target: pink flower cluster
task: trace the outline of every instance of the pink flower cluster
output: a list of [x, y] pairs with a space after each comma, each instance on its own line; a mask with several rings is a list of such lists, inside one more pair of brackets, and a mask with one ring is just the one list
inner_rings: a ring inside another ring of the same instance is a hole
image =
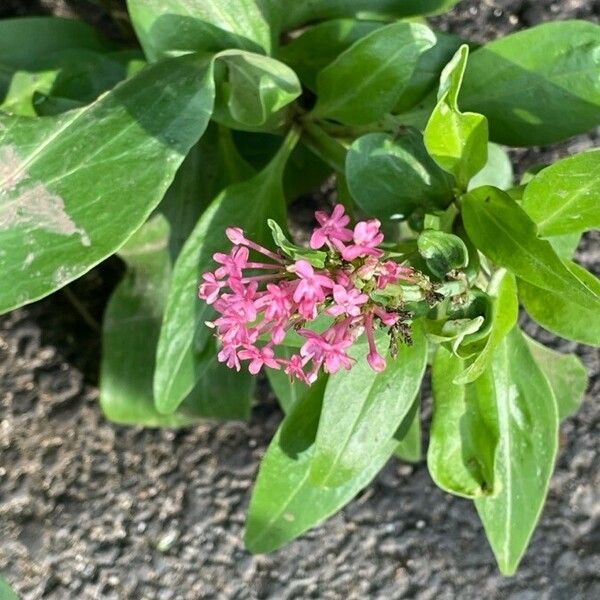
[[[316, 269], [307, 259], [290, 260], [283, 252], [274, 252], [248, 239], [240, 228], [228, 228], [226, 234], [234, 245], [229, 254], [217, 253], [213, 259], [220, 265], [214, 272], [204, 273], [198, 296], [214, 307], [220, 316], [208, 325], [214, 328], [221, 345], [218, 360], [239, 371], [242, 361], [249, 361], [249, 372], [255, 374], [264, 366], [285, 371], [289, 375], [310, 384], [316, 380], [321, 369], [329, 373], [351, 368], [353, 363], [347, 351], [364, 331], [369, 344], [368, 361], [373, 370], [384, 371], [387, 363], [375, 347], [374, 329], [381, 324], [391, 328], [400, 320], [399, 314], [370, 295], [402, 280], [413, 281], [414, 270], [384, 258], [384, 251], [378, 247], [383, 241], [379, 220], [360, 221], [352, 230], [348, 227], [350, 220], [342, 205], [337, 205], [330, 216], [322, 212], [315, 213], [319, 225], [312, 234], [310, 245], [313, 250], [324, 249], [325, 267]], [[298, 353], [288, 358], [277, 357], [276, 350], [292, 328], [305, 339]], [[324, 331], [316, 332], [308, 326], [320, 315], [330, 316], [330, 323]], [[251, 259], [251, 250], [263, 256], [257, 261]]]

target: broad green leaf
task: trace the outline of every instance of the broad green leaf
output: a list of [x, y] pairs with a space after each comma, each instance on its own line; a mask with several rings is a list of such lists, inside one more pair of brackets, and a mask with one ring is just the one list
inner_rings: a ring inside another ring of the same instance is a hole
[[456, 375], [454, 381], [456, 385], [471, 383], [483, 374], [491, 362], [495, 351], [506, 335], [510, 332], [517, 322], [519, 308], [516, 282], [513, 275], [502, 269], [494, 274], [488, 289], [488, 293], [494, 300], [492, 305], [491, 328], [489, 334], [480, 350], [477, 351], [475, 359], [461, 372]]
[[120, 423], [158, 427], [173, 427], [190, 424], [195, 419], [178, 414], [162, 415], [154, 408], [152, 385], [156, 348], [163, 310], [169, 287], [171, 266], [168, 248], [169, 225], [165, 218], [158, 215], [139, 229], [122, 248], [119, 253], [128, 264], [128, 272], [112, 294], [104, 316], [103, 329], [103, 349], [100, 373], [100, 402], [104, 413], [109, 420]]
[[588, 381], [588, 373], [582, 361], [574, 354], [564, 354], [553, 350], [543, 345], [523, 334], [532, 355], [538, 366], [546, 377], [552, 389], [557, 402], [558, 416], [561, 421], [574, 414], [578, 411], [584, 399]]
[[475, 334], [481, 329], [485, 321], [485, 317], [481, 315], [470, 318], [456, 318], [443, 321], [435, 320], [437, 321], [425, 320], [425, 327], [428, 340], [437, 344], [448, 344], [455, 354], [459, 347], [467, 337]]
[[255, 52], [269, 52], [271, 47], [271, 32], [265, 11], [266, 3], [256, 0], [127, 0], [129, 14], [139, 40], [149, 60], [156, 61], [162, 58], [187, 52], [225, 50], [231, 48], [238, 48]]
[[[68, 109], [79, 108], [93, 101], [101, 94], [111, 89], [127, 76], [126, 66], [104, 54], [79, 48], [59, 51], [41, 57], [33, 68], [16, 70], [13, 74], [0, 109], [7, 113], [26, 116], [58, 114], [48, 107], [51, 103], [53, 107], [61, 105]], [[2, 84], [0, 84], [0, 95], [2, 95]]]
[[417, 246], [420, 254], [425, 260], [429, 268], [437, 277], [442, 278], [451, 271], [461, 269], [467, 266], [468, 262], [468, 250], [461, 238], [455, 235], [431, 229], [426, 229], [419, 236], [417, 240]]
[[420, 413], [420, 397], [417, 395], [412, 408], [405, 418], [395, 437], [399, 440], [397, 447], [394, 451], [394, 455], [401, 460], [414, 463], [419, 462], [422, 458], [422, 449]]
[[553, 236], [577, 233], [600, 227], [600, 149], [596, 149], [564, 159], [541, 171], [528, 183], [523, 196], [523, 208], [537, 225], [539, 234], [543, 236]]
[[497, 350], [492, 365], [493, 376], [495, 380], [500, 440], [496, 455], [494, 476], [498, 492], [494, 497], [479, 498], [474, 501], [501, 571], [505, 575], [513, 575], [525, 551], [542, 510], [554, 465], [558, 444], [558, 417], [556, 403], [552, 390], [544, 375], [535, 362], [519, 329], [515, 328], [504, 340]]
[[575, 254], [580, 243], [582, 235], [579, 232], [574, 234], [568, 234], [561, 236], [553, 236], [548, 238], [548, 241], [551, 245], [559, 257], [564, 260], [571, 260]]
[[454, 183], [451, 177], [439, 168], [427, 153], [424, 146], [421, 134], [415, 130], [410, 129], [400, 136], [396, 137], [383, 133], [371, 133], [358, 138], [351, 146], [346, 158], [346, 174], [350, 191], [358, 206], [368, 215], [373, 215], [382, 219], [397, 218], [407, 218], [413, 210], [420, 207], [424, 209], [445, 208], [452, 200]]
[[285, 10], [282, 11], [283, 25], [287, 28], [293, 28], [306, 22], [344, 17], [371, 18], [401, 18], [438, 13], [448, 10], [458, 2], [458, 0], [296, 0], [285, 5]]
[[254, 174], [253, 170], [239, 155], [233, 143], [230, 130], [211, 123], [200, 140], [190, 151], [179, 169], [173, 182], [167, 191], [158, 209], [168, 218], [171, 228], [169, 240], [169, 248], [174, 261], [202, 213], [218, 193], [228, 184], [248, 179]]
[[297, 140], [297, 133], [292, 131], [277, 154], [265, 169], [250, 179], [227, 187], [214, 200], [202, 215], [181, 251], [174, 268], [173, 279], [167, 303], [157, 351], [157, 365], [154, 381], [155, 402], [158, 410], [163, 413], [173, 412], [195, 385], [200, 376], [199, 359], [211, 335], [211, 330], [204, 324], [213, 314], [213, 309], [197, 298], [197, 285], [202, 274], [214, 268], [213, 253], [227, 249], [230, 245], [225, 234], [226, 227], [239, 226], [255, 241], [268, 245], [271, 237], [266, 218], [271, 217], [280, 222], [285, 222], [285, 200], [283, 195], [282, 180], [285, 164]]
[[382, 27], [382, 23], [374, 21], [366, 21], [350, 19], [335, 19], [321, 23], [309, 28], [278, 50], [277, 58], [289, 65], [308, 88], [315, 92], [317, 83], [317, 74], [335, 59], [341, 53], [366, 35]]
[[[288, 161], [284, 174], [284, 190], [288, 205], [301, 195], [312, 192], [319, 187], [331, 174], [331, 168], [303, 143], [298, 143]], [[232, 132], [234, 141], [242, 157], [250, 163], [255, 169], [262, 169], [270, 160], [276, 152], [280, 143], [280, 137], [271, 133], [242, 131], [238, 130]]]
[[156, 410], [153, 399], [153, 379], [156, 350], [164, 308], [170, 286], [171, 264], [168, 246], [169, 227], [165, 217], [158, 215], [142, 226], [118, 252], [129, 267], [126, 276], [113, 292], [105, 314], [103, 328], [103, 354], [101, 368], [101, 386], [100, 402], [106, 417], [114, 422], [151, 427], [176, 427], [194, 423], [201, 418], [246, 419], [249, 415], [253, 378], [247, 373], [237, 373], [217, 363], [213, 347], [205, 358], [205, 372], [201, 380], [175, 413], [164, 416]]
[[397, 444], [396, 440], [390, 440], [373, 455], [367, 467], [360, 475], [341, 486], [333, 488], [318, 487], [311, 483], [309, 474], [323, 398], [323, 385], [313, 385], [309, 392], [284, 420], [270, 444], [261, 464], [251, 500], [246, 524], [245, 545], [250, 552], [257, 553], [271, 552], [325, 520], [354, 498], [359, 491], [366, 487], [388, 460]]
[[461, 112], [458, 107], [458, 97], [461, 87], [469, 53], [467, 44], [461, 46], [452, 59], [442, 72], [438, 94], [438, 102], [430, 117], [424, 132], [424, 142], [429, 153], [439, 166], [453, 175], [461, 188], [466, 189], [471, 178], [483, 168], [487, 161], [488, 127], [486, 118], [480, 114], [469, 112]]
[[0, 65], [11, 68], [11, 70], [33, 68], [35, 69], [40, 59], [58, 51], [76, 48], [100, 52], [105, 52], [113, 49], [113, 44], [102, 36], [92, 27], [82, 21], [52, 17], [22, 17], [11, 19], [0, 19]]
[[0, 600], [19, 600], [19, 596], [15, 593], [6, 580], [2, 577], [0, 577]]
[[500, 146], [493, 143], [488, 143], [487, 161], [483, 168], [476, 175], [471, 178], [468, 188], [470, 190], [483, 186], [488, 185], [496, 187], [502, 190], [506, 190], [513, 185], [514, 176], [512, 164], [507, 152]]
[[232, 128], [256, 128], [275, 129], [282, 124], [285, 116], [283, 109], [301, 94], [301, 85], [295, 73], [286, 65], [270, 57], [239, 50], [230, 50], [218, 53], [219, 60], [225, 73], [217, 77], [217, 92], [213, 117], [216, 120]]
[[369, 34], [352, 45], [317, 75], [317, 102], [312, 114], [318, 118], [328, 117], [347, 124], [365, 124], [376, 120], [392, 110], [402, 90], [409, 82], [420, 55], [435, 44], [435, 34], [426, 26], [414, 23], [398, 22], [381, 28]]
[[327, 253], [322, 251], [314, 250], [297, 246], [288, 240], [277, 222], [272, 219], [268, 219], [267, 223], [271, 231], [273, 241], [278, 248], [287, 256], [295, 260], [305, 259], [317, 268], [323, 268], [327, 257]]
[[497, 264], [506, 268], [528, 283], [563, 297], [571, 302], [584, 308], [600, 310], [600, 295], [579, 279], [566, 267], [548, 242], [537, 237], [536, 226], [522, 208], [507, 194], [495, 188], [487, 186], [471, 191], [462, 198], [462, 216], [465, 227], [470, 237], [480, 251]]
[[436, 40], [435, 45], [423, 53], [419, 59], [409, 82], [394, 105], [393, 113], [402, 113], [416, 106], [436, 85], [444, 68], [461, 45], [462, 41], [459, 37], [451, 34], [435, 31]]
[[[325, 393], [323, 408], [319, 424], [311, 470], [311, 479], [315, 484], [327, 487], [333, 487], [345, 484], [368, 467], [373, 456], [390, 441], [410, 410], [419, 391], [427, 360], [427, 342], [420, 322], [415, 321], [413, 327], [413, 345], [402, 344], [396, 360], [388, 356], [387, 369], [381, 373], [374, 372], [366, 361], [367, 347], [363, 344], [356, 346], [354, 358], [358, 360], [350, 371], [342, 371], [330, 376]], [[389, 341], [384, 337], [383, 341], [386, 345]]]
[[[511, 146], [526, 146], [551, 144], [585, 132], [600, 124], [600, 81], [598, 77], [600, 42], [600, 26], [586, 21], [558, 21], [544, 24], [512, 34], [487, 44], [473, 53], [466, 71], [461, 98], [465, 108], [485, 115], [489, 121], [491, 140]], [[568, 118], [565, 118], [565, 107], [568, 107]]]
[[[310, 386], [298, 380], [293, 380], [282, 370], [270, 369], [266, 369], [266, 375], [283, 411], [288, 415], [293, 407], [309, 392]], [[297, 349], [285, 346], [276, 353], [282, 358], [290, 358], [293, 354], [297, 353]]]
[[437, 351], [433, 362], [432, 379], [434, 405], [427, 459], [429, 472], [436, 485], [449, 492], [467, 498], [474, 498], [493, 494], [498, 491], [494, 481], [494, 459], [499, 437], [496, 392], [492, 370], [485, 370], [475, 382], [465, 385], [458, 385], [452, 382], [465, 367], [462, 360], [440, 346]]
[[175, 414], [179, 414], [190, 417], [220, 420], [248, 420], [251, 410], [251, 403], [256, 381], [246, 370], [238, 372], [217, 361], [215, 349], [211, 346], [205, 351], [209, 358], [208, 365], [192, 391], [178, 408]]
[[[593, 302], [583, 305], [575, 301], [567, 294], [549, 291], [533, 285], [523, 280], [518, 280], [519, 295], [525, 309], [532, 318], [549, 331], [566, 338], [590, 345], [600, 347], [600, 322], [598, 308]], [[600, 295], [600, 281], [592, 274], [574, 262], [566, 261], [565, 266], [570, 272], [598, 295]]]
[[[458, 303], [447, 299], [437, 310], [437, 318], [433, 320], [429, 318], [424, 320], [425, 327], [428, 339], [434, 343], [445, 344], [462, 358], [470, 356], [473, 352], [464, 353], [463, 346], [464, 339], [470, 345], [487, 337], [491, 328], [493, 302], [491, 296], [476, 288], [462, 294], [462, 301]], [[452, 281], [444, 283], [438, 287], [438, 292], [443, 293], [446, 286], [458, 283], [464, 288], [464, 283]]]
[[81, 275], [118, 249], [144, 221], [163, 196], [188, 151], [205, 130], [212, 107], [212, 83], [207, 62], [191, 55], [151, 66], [86, 107], [57, 117], [34, 119], [0, 115], [0, 271], [13, 285], [0, 287], [0, 313], [43, 297]]

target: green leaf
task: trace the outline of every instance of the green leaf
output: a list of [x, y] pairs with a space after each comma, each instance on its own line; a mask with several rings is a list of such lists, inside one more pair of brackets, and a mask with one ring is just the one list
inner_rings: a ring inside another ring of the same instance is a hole
[[540, 235], [545, 236], [554, 236], [581, 232], [600, 227], [600, 149], [596, 149], [566, 158], [539, 172], [525, 188], [522, 206], [536, 224]]
[[267, 223], [271, 231], [273, 240], [276, 246], [287, 256], [295, 260], [305, 259], [317, 268], [323, 268], [325, 264], [325, 260], [327, 256], [326, 252], [300, 247], [290, 242], [286, 237], [278, 223], [272, 219], [268, 219]]
[[0, 577], [0, 596], [1, 600], [19, 600], [19, 596], [15, 593], [6, 580], [2, 577]]
[[442, 72], [438, 94], [438, 103], [432, 113], [424, 132], [424, 142], [429, 153], [439, 166], [453, 175], [460, 186], [465, 190], [471, 178], [484, 167], [487, 161], [488, 127], [486, 118], [482, 114], [461, 112], [458, 107], [458, 97], [467, 63], [469, 47], [463, 44]]
[[111, 296], [104, 318], [100, 402], [106, 417], [114, 422], [151, 427], [176, 427], [192, 424], [201, 418], [244, 419], [249, 416], [253, 379], [248, 373], [238, 373], [217, 362], [213, 346], [203, 357], [204, 375], [176, 413], [165, 415], [156, 410], [153, 399], [153, 379], [156, 351], [164, 307], [170, 286], [171, 262], [168, 248], [169, 226], [163, 215], [158, 215], [141, 227], [120, 250], [119, 255], [128, 263], [128, 272]]
[[533, 285], [567, 298], [573, 303], [587, 309], [593, 308], [600, 309], [600, 295], [579, 279], [566, 267], [548, 242], [538, 238], [535, 224], [515, 201], [507, 194], [495, 188], [487, 186], [471, 191], [462, 198], [462, 216], [466, 230], [478, 249], [496, 263], [512, 271], [515, 275]]
[[13, 19], [1, 19], [0, 24], [0, 64], [13, 70], [30, 68], [35, 69], [40, 59], [58, 51], [76, 48], [100, 52], [105, 52], [113, 49], [113, 44], [102, 36], [92, 27], [84, 22], [79, 20], [50, 17], [21, 17]]
[[[57, 69], [57, 74], [51, 88], [47, 92], [41, 91], [48, 97], [71, 101], [80, 105], [88, 104], [113, 87], [128, 76], [127, 64], [122, 62], [111, 56], [77, 48], [54, 53], [38, 63], [48, 69], [53, 68]], [[44, 109], [41, 98], [37, 97], [34, 102], [36, 110], [39, 112]], [[42, 114], [49, 114], [46, 108]]]
[[[600, 47], [600, 26], [586, 21], [558, 21], [544, 24], [512, 34], [487, 44], [472, 54], [463, 82], [462, 101], [465, 108], [483, 114], [489, 119], [491, 140], [511, 146], [524, 146], [552, 144], [589, 130], [600, 124], [600, 85], [598, 81], [598, 54]], [[568, 107], [568, 118], [565, 118], [565, 107]]]
[[127, 66], [105, 54], [78, 48], [59, 51], [40, 58], [36, 66], [28, 70], [18, 70], [12, 74], [10, 85], [0, 109], [7, 113], [25, 116], [49, 116], [75, 108], [79, 108], [89, 103], [127, 77]]
[[84, 22], [57, 18], [36, 17], [4, 20], [0, 21], [0, 110], [12, 114], [27, 116], [35, 116], [39, 106], [47, 93], [57, 97], [63, 94], [78, 101], [71, 104], [70, 108], [79, 108], [84, 104], [92, 101], [101, 93], [111, 88], [119, 81], [125, 78], [125, 67], [105, 53], [112, 49], [112, 44]]
[[528, 544], [543, 507], [556, 456], [558, 444], [558, 419], [556, 403], [553, 393], [544, 375], [535, 362], [519, 329], [515, 328], [504, 340], [497, 350], [492, 366], [495, 381], [500, 438], [495, 461], [495, 480], [498, 491], [496, 496], [476, 499], [475, 504], [502, 573], [506, 575], [514, 574]]
[[393, 113], [402, 113], [411, 109], [427, 96], [437, 84], [444, 68], [461, 45], [462, 41], [459, 37], [451, 34], [435, 31], [436, 41], [434, 46], [421, 54], [410, 80], [395, 103]]
[[404, 22], [398, 22], [381, 28], [369, 34], [355, 43], [317, 75], [317, 102], [312, 114], [318, 118], [328, 117], [347, 124], [364, 124], [372, 122], [392, 110], [402, 90], [409, 82], [420, 55], [435, 44], [435, 36], [429, 28], [420, 24]]
[[284, 64], [272, 58], [239, 50], [229, 50], [218, 53], [219, 61], [224, 67], [225, 73], [217, 77], [217, 93], [213, 118], [218, 121], [232, 128], [265, 129], [275, 129], [283, 124], [286, 114], [283, 110], [301, 94], [301, 85], [294, 71]]
[[289, 29], [294, 28], [305, 22], [343, 17], [372, 18], [402, 18], [420, 15], [434, 14], [448, 10], [458, 2], [458, 0], [295, 0], [287, 5], [282, 13], [284, 27]]
[[[420, 387], [427, 361], [427, 344], [420, 321], [413, 324], [413, 345], [402, 345], [396, 360], [389, 357], [387, 369], [381, 373], [374, 372], [366, 361], [367, 348], [364, 344], [356, 346], [354, 358], [358, 360], [350, 371], [339, 372], [330, 376], [325, 393], [323, 408], [319, 424], [311, 470], [311, 479], [315, 484], [327, 487], [343, 485], [367, 468], [373, 456], [390, 441], [410, 410]], [[384, 337], [383, 342], [387, 344], [388, 340]]]
[[[303, 143], [299, 143], [294, 149], [286, 166], [284, 174], [284, 190], [288, 205], [301, 195], [310, 193], [319, 188], [324, 181], [331, 175], [331, 168]], [[280, 137], [270, 133], [239, 131], [232, 132], [235, 144], [243, 158], [256, 168], [261, 169], [266, 165], [276, 152], [280, 143]]]
[[453, 197], [453, 179], [439, 168], [426, 152], [421, 134], [409, 128], [402, 136], [395, 137], [382, 133], [371, 133], [358, 138], [351, 146], [346, 158], [346, 174], [350, 191], [355, 201], [366, 214], [376, 216], [382, 219], [397, 218], [407, 218], [412, 211], [419, 207], [427, 209], [444, 208], [450, 203]]
[[[155, 403], [161, 413], [172, 413], [195, 385], [201, 374], [199, 359], [211, 335], [211, 330], [204, 324], [213, 314], [213, 309], [197, 298], [198, 281], [202, 273], [214, 269], [213, 254], [230, 246], [225, 234], [226, 227], [237, 226], [243, 228], [247, 235], [259, 243], [269, 245], [270, 233], [266, 223], [268, 216], [285, 223], [285, 200], [283, 195], [282, 180], [285, 164], [297, 140], [297, 133], [292, 131], [277, 154], [266, 168], [250, 179], [230, 186], [221, 192], [202, 215], [181, 251], [174, 268], [173, 279], [167, 303], [157, 351], [157, 365], [154, 381]], [[251, 211], [248, 202], [248, 198], [252, 199]]]
[[[475, 358], [462, 372], [458, 373], [453, 381], [456, 385], [471, 383], [481, 376], [491, 363], [495, 351], [506, 335], [510, 332], [517, 322], [519, 309], [516, 282], [514, 276], [504, 270], [499, 270], [494, 275], [487, 290], [489, 295], [494, 299], [492, 306], [491, 327], [488, 337], [485, 339], [483, 347], [477, 352]], [[468, 351], [468, 346], [464, 350]]]
[[439, 321], [425, 320], [425, 327], [428, 340], [437, 344], [449, 344], [455, 354], [467, 336], [472, 336], [480, 331], [485, 321], [485, 317], [481, 315], [471, 318], [456, 318], [443, 321]]
[[421, 461], [422, 457], [422, 450], [420, 412], [420, 398], [417, 396], [410, 411], [405, 418], [395, 437], [399, 440], [398, 444], [394, 452], [395, 456], [401, 460], [407, 462], [415, 463]]
[[311, 483], [309, 475], [323, 397], [324, 378], [320, 385], [316, 384], [311, 387], [309, 392], [284, 420], [270, 444], [261, 464], [251, 500], [246, 524], [245, 545], [251, 553], [264, 553], [273, 551], [329, 517], [354, 498], [359, 491], [366, 487], [388, 460], [397, 444], [396, 440], [390, 440], [373, 455], [367, 468], [343, 486], [332, 488], [318, 487]]
[[555, 236], [548, 238], [548, 241], [551, 245], [559, 257], [564, 260], [569, 260], [573, 258], [579, 246], [582, 237], [580, 233], [573, 234], [567, 234], [563, 236]]
[[247, 420], [250, 416], [252, 400], [256, 379], [246, 371], [236, 372], [217, 360], [214, 348], [210, 344], [204, 355], [209, 359], [207, 367], [192, 391], [178, 408], [175, 414], [198, 418], [221, 420]]
[[559, 418], [561, 421], [574, 414], [578, 411], [584, 399], [588, 381], [588, 373], [582, 361], [574, 354], [562, 354], [543, 345], [523, 334], [528, 346], [529, 350], [537, 364], [546, 377], [552, 389], [557, 402]]
[[429, 269], [438, 277], [442, 278], [451, 271], [461, 269], [467, 266], [469, 258], [468, 251], [466, 246], [462, 239], [455, 235], [431, 229], [426, 229], [419, 236], [417, 240], [417, 245], [419, 253], [425, 260]]
[[190, 424], [194, 419], [178, 414], [162, 415], [154, 408], [152, 386], [156, 349], [164, 305], [169, 287], [171, 266], [168, 248], [169, 225], [163, 216], [157, 216], [140, 228], [120, 250], [120, 255], [128, 264], [128, 272], [112, 294], [105, 313], [103, 325], [103, 349], [100, 373], [100, 402], [104, 413], [109, 420], [119, 423], [141, 425], [152, 427], [173, 427]]
[[496, 187], [502, 190], [506, 190], [513, 185], [514, 175], [511, 160], [506, 151], [500, 146], [493, 143], [488, 143], [487, 161], [483, 168], [475, 175], [471, 178], [468, 188], [470, 190], [483, 186], [488, 185]]
[[168, 218], [171, 228], [169, 246], [172, 258], [175, 260], [202, 213], [219, 192], [228, 184], [248, 179], [254, 174], [254, 170], [240, 157], [233, 143], [230, 130], [211, 123], [198, 143], [192, 147], [179, 169], [173, 182], [167, 191], [159, 207], [160, 211]]
[[186, 52], [225, 50], [231, 48], [238, 48], [255, 52], [269, 52], [271, 47], [271, 33], [267, 15], [265, 15], [265, 3], [255, 0], [127, 0], [129, 14], [138, 37], [148, 59], [152, 61]]
[[494, 480], [494, 460], [499, 437], [494, 378], [490, 370], [485, 370], [475, 382], [467, 385], [458, 385], [452, 382], [464, 368], [463, 361], [442, 347], [438, 347], [433, 364], [432, 378], [434, 406], [427, 460], [429, 472], [436, 485], [449, 492], [462, 497], [473, 498], [489, 495], [497, 492]]
[[[293, 407], [305, 397], [309, 391], [310, 386], [298, 380], [293, 380], [282, 370], [270, 369], [266, 369], [266, 374], [270, 384], [279, 402], [281, 407], [286, 414], [289, 414]], [[278, 357], [289, 359], [292, 355], [297, 353], [296, 348], [284, 347], [277, 352]]]
[[[597, 306], [591, 302], [586, 305], [580, 304], [564, 293], [552, 292], [530, 284], [522, 280], [518, 280], [519, 295], [525, 309], [532, 318], [545, 328], [554, 333], [563, 337], [589, 345], [600, 347], [600, 323]], [[571, 274], [577, 278], [596, 294], [600, 296], [600, 281], [592, 274], [574, 262], [565, 261], [564, 264]]]
[[350, 19], [335, 19], [312, 26], [278, 50], [277, 58], [289, 65], [308, 88], [315, 92], [317, 84], [317, 74], [335, 59], [341, 53], [366, 35], [382, 27], [382, 23], [374, 21], [365, 21]]
[[81, 275], [118, 249], [144, 221], [163, 196], [188, 151], [205, 130], [212, 107], [212, 88], [206, 61], [190, 56], [153, 65], [86, 107], [57, 117], [36, 119], [0, 115], [0, 271], [14, 283], [0, 288], [0, 313], [45, 296]]

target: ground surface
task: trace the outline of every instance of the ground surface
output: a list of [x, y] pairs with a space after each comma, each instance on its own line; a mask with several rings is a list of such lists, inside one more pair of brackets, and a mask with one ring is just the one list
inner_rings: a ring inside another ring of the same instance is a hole
[[[26, 599], [132, 599], [267, 598], [364, 599], [546, 599], [591, 600], [600, 598], [600, 465], [598, 446], [600, 411], [594, 401], [600, 393], [600, 359], [597, 352], [536, 332], [556, 347], [580, 353], [593, 375], [586, 402], [581, 412], [562, 426], [563, 447], [541, 522], [517, 577], [509, 579], [499, 577], [475, 512], [469, 503], [442, 493], [432, 484], [424, 465], [411, 466], [391, 462], [373, 484], [340, 514], [283, 550], [267, 557], [253, 557], [244, 551], [241, 540], [245, 510], [257, 464], [281, 416], [267, 397], [260, 400], [250, 423], [208, 424], [178, 432], [140, 430], [114, 426], [104, 421], [97, 407], [97, 335], [61, 293], [0, 319], [0, 569]], [[599, 19], [599, 2], [579, 0], [556, 2], [534, 1], [465, 2], [437, 24], [483, 39], [546, 19], [576, 17]], [[92, 316], [100, 316], [108, 282], [114, 279], [119, 267], [112, 262], [73, 286], [72, 291], [89, 304]], [[589, 135], [552, 150], [519, 152], [515, 157], [521, 169], [553, 155], [578, 151], [595, 142]], [[591, 269], [600, 272], [600, 236], [589, 236], [579, 258]], [[67, 3], [44, 1], [38, 7], [63, 8]], [[7, 2], [17, 8], [37, 3]]]

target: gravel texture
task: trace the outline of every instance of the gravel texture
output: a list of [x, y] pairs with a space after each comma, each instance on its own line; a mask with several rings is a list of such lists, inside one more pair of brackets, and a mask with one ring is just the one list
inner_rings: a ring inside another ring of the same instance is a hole
[[[105, 422], [97, 406], [98, 341], [92, 322], [82, 318], [62, 291], [50, 298], [0, 318], [0, 570], [26, 599], [252, 599], [442, 599], [589, 600], [600, 598], [600, 462], [598, 451], [600, 412], [594, 401], [600, 393], [600, 358], [597, 351], [556, 339], [527, 323], [528, 332], [559, 349], [579, 353], [592, 374], [586, 402], [578, 415], [565, 422], [561, 430], [562, 448], [546, 506], [533, 540], [516, 578], [500, 577], [472, 504], [436, 489], [423, 464], [412, 466], [393, 461], [357, 499], [329, 521], [273, 555], [253, 557], [244, 550], [242, 542], [244, 516], [258, 463], [282, 416], [264, 387], [249, 423], [206, 424], [176, 432], [119, 427]], [[450, 15], [437, 19], [436, 24], [483, 40], [548, 19], [578, 17], [598, 20], [600, 2], [577, 0], [556, 2], [532, 1], [462, 2]], [[99, 319], [107, 294], [120, 269], [118, 261], [110, 261], [68, 289], [86, 304], [92, 318]], [[585, 136], [552, 149], [534, 149], [514, 154], [519, 169], [594, 145], [595, 136]], [[579, 259], [596, 273], [600, 272], [600, 234], [587, 235]]]

